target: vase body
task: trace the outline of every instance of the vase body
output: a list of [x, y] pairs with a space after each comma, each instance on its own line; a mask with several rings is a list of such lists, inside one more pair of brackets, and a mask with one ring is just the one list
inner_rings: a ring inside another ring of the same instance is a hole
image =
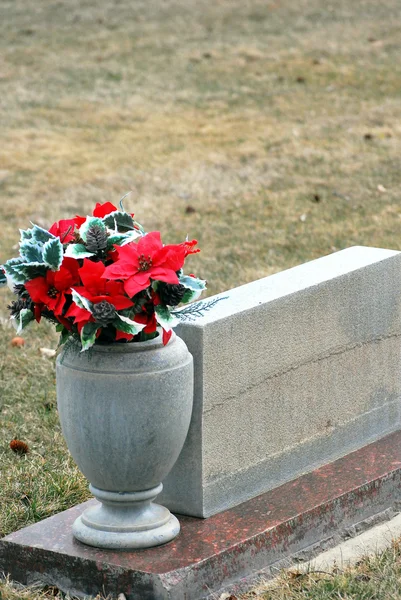
[[161, 336], [143, 343], [96, 345], [88, 352], [68, 348], [58, 357], [56, 370], [58, 407], [63, 434], [73, 458], [90, 483], [90, 488], [101, 504], [84, 512], [74, 524], [73, 531], [76, 538], [85, 543], [98, 547], [124, 549], [149, 547], [170, 541], [180, 531], [178, 522], [167, 509], [151, 502], [162, 489], [161, 483], [176, 462], [187, 435], [192, 411], [193, 391], [193, 360], [183, 340], [173, 334], [168, 344], [163, 346]]

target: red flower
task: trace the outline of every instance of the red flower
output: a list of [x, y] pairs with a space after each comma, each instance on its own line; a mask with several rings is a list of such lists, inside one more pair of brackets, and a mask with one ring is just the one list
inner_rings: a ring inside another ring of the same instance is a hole
[[60, 238], [61, 242], [65, 244], [73, 241], [74, 239], [75, 228], [79, 228], [85, 222], [86, 218], [77, 215], [74, 219], [69, 219], [61, 220], [53, 224], [48, 232]]
[[[133, 306], [133, 302], [124, 294], [124, 287], [122, 283], [115, 281], [108, 281], [102, 277], [105, 271], [105, 265], [101, 262], [93, 262], [88, 259], [84, 259], [82, 267], [78, 270], [83, 286], [75, 287], [75, 291], [87, 299], [94, 304], [106, 301], [114, 306], [117, 311], [129, 308]], [[85, 309], [80, 308], [74, 303], [66, 313], [66, 317], [75, 317], [75, 323], [94, 321], [91, 313]]]
[[[48, 270], [45, 277], [37, 277], [25, 283], [25, 286], [31, 298], [35, 304], [46, 307], [54, 313], [57, 318], [61, 315], [66, 301], [66, 295], [71, 293], [70, 287], [79, 282], [78, 267], [80, 266], [76, 260], [69, 258], [64, 258], [63, 262], [59, 270], [56, 272]], [[35, 306], [35, 313], [38, 321], [40, 317], [38, 311]]]
[[114, 263], [106, 268], [104, 277], [114, 280], [123, 280], [126, 293], [131, 297], [150, 286], [152, 279], [174, 284], [180, 283], [176, 273], [184, 264], [186, 250], [182, 244], [163, 246], [159, 232], [152, 232], [142, 237], [138, 243], [132, 242], [121, 247], [115, 246], [118, 258]]
[[61, 220], [53, 224], [49, 230], [49, 234], [50, 233], [60, 238], [62, 243], [68, 243], [74, 240], [74, 232], [76, 224], [74, 219], [67, 219], [65, 220]]
[[185, 257], [191, 254], [199, 253], [201, 250], [197, 248], [195, 250], [194, 246], [196, 246], [198, 242], [196, 241], [198, 240], [193, 240], [191, 241], [186, 241], [182, 243], [185, 249]]
[[171, 330], [167, 331], [163, 329], [162, 339], [164, 347], [168, 343], [172, 335], [173, 331]]
[[[94, 210], [93, 211], [93, 215], [94, 217], [103, 218], [109, 214], [113, 212], [120, 210], [110, 202], [107, 202], [103, 204], [97, 203]], [[131, 217], [134, 217], [134, 213], [129, 213]]]
[[157, 323], [156, 316], [154, 312], [150, 315], [145, 312], [135, 315], [134, 321], [146, 325], [142, 331], [147, 334], [156, 332], [157, 327]]
[[132, 340], [134, 337], [134, 335], [123, 332], [119, 330], [116, 330], [115, 340], [117, 341], [120, 340], [125, 340], [128, 342], [132, 341]]
[[75, 224], [78, 230], [80, 228], [82, 224], [86, 221], [86, 217], [81, 217], [83, 216], [76, 215], [74, 219]]
[[118, 210], [116, 206], [109, 202], [107, 202], [103, 204], [97, 203], [93, 211], [93, 215], [94, 217], [103, 218], [109, 214]]

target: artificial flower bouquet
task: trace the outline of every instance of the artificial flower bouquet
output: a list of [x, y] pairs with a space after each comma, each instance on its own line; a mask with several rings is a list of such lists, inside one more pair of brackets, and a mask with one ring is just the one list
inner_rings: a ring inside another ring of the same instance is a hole
[[185, 275], [183, 269], [187, 256], [198, 252], [196, 239], [178, 244], [163, 245], [159, 231], [146, 233], [131, 213], [126, 213], [121, 200], [119, 209], [110, 202], [96, 204], [92, 216], [74, 218], [59, 221], [46, 230], [36, 225], [21, 232], [19, 257], [10, 259], [0, 267], [0, 283], [7, 283], [18, 298], [8, 307], [19, 332], [33, 320], [40, 321], [42, 317], [54, 323], [63, 343], [74, 338], [85, 351], [96, 343], [132, 342], [149, 340], [157, 335], [158, 326], [162, 329], [163, 343], [167, 343], [172, 333], [171, 329], [181, 320], [190, 319], [208, 309], [213, 303], [196, 303], [178, 310], [177, 306], [197, 300], [207, 283], [193, 275]]

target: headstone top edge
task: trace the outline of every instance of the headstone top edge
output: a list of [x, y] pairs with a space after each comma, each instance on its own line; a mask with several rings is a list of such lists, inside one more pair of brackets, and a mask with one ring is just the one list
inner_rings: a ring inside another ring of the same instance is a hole
[[363, 246], [353, 246], [345, 249], [310, 261], [234, 288], [207, 298], [208, 301], [220, 298], [222, 299], [209, 311], [194, 321], [180, 324], [180, 328], [203, 329], [209, 325], [233, 315], [285, 297], [340, 277], [363, 268], [382, 262], [401, 254], [401, 251]]

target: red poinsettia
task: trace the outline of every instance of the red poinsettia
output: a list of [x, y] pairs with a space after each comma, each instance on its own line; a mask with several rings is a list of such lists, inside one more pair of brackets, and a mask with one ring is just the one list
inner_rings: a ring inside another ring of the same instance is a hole
[[53, 224], [49, 230], [50, 233], [60, 238], [61, 242], [65, 244], [73, 241], [74, 237], [75, 227], [79, 228], [86, 219], [78, 216], [73, 219], [69, 219], [61, 220]]
[[149, 315], [145, 311], [136, 315], [135, 316], [134, 321], [146, 325], [142, 331], [146, 334], [154, 333], [157, 328], [157, 323], [156, 316], [154, 312]]
[[189, 255], [199, 253], [201, 250], [199, 248], [195, 248], [198, 242], [194, 239], [195, 240], [188, 241], [188, 240], [182, 243], [181, 245], [183, 245], [185, 250], [185, 258]]
[[109, 214], [118, 210], [118, 208], [111, 203], [109, 202], [105, 202], [104, 204], [98, 203], [96, 205], [93, 211], [93, 216], [99, 218], [103, 218]]
[[[83, 286], [73, 287], [76, 292], [94, 304], [99, 304], [102, 302], [106, 302], [112, 305], [117, 311], [129, 308], [133, 306], [133, 302], [124, 294], [124, 287], [121, 282], [113, 281], [108, 281], [102, 277], [105, 271], [105, 265], [101, 262], [94, 262], [84, 258], [83, 265], [78, 271]], [[92, 314], [87, 310], [79, 307], [74, 303], [66, 313], [66, 317], [73, 317], [76, 323], [81, 323], [94, 321]]]
[[66, 295], [71, 293], [71, 286], [75, 285], [80, 282], [78, 271], [79, 264], [76, 260], [65, 257], [58, 271], [47, 271], [46, 276], [37, 277], [25, 283], [25, 287], [34, 303], [37, 305], [35, 313], [37, 320], [40, 320], [39, 312], [37, 307], [41, 308], [45, 307], [54, 313], [56, 317], [60, 317], [62, 313], [66, 300]]
[[159, 232], [152, 232], [142, 237], [138, 242], [129, 243], [122, 247], [114, 246], [119, 257], [113, 264], [107, 267], [103, 276], [112, 280], [123, 280], [126, 293], [131, 297], [150, 286], [152, 279], [178, 285], [179, 281], [176, 272], [182, 268], [185, 260], [186, 250], [182, 244], [163, 246]]

